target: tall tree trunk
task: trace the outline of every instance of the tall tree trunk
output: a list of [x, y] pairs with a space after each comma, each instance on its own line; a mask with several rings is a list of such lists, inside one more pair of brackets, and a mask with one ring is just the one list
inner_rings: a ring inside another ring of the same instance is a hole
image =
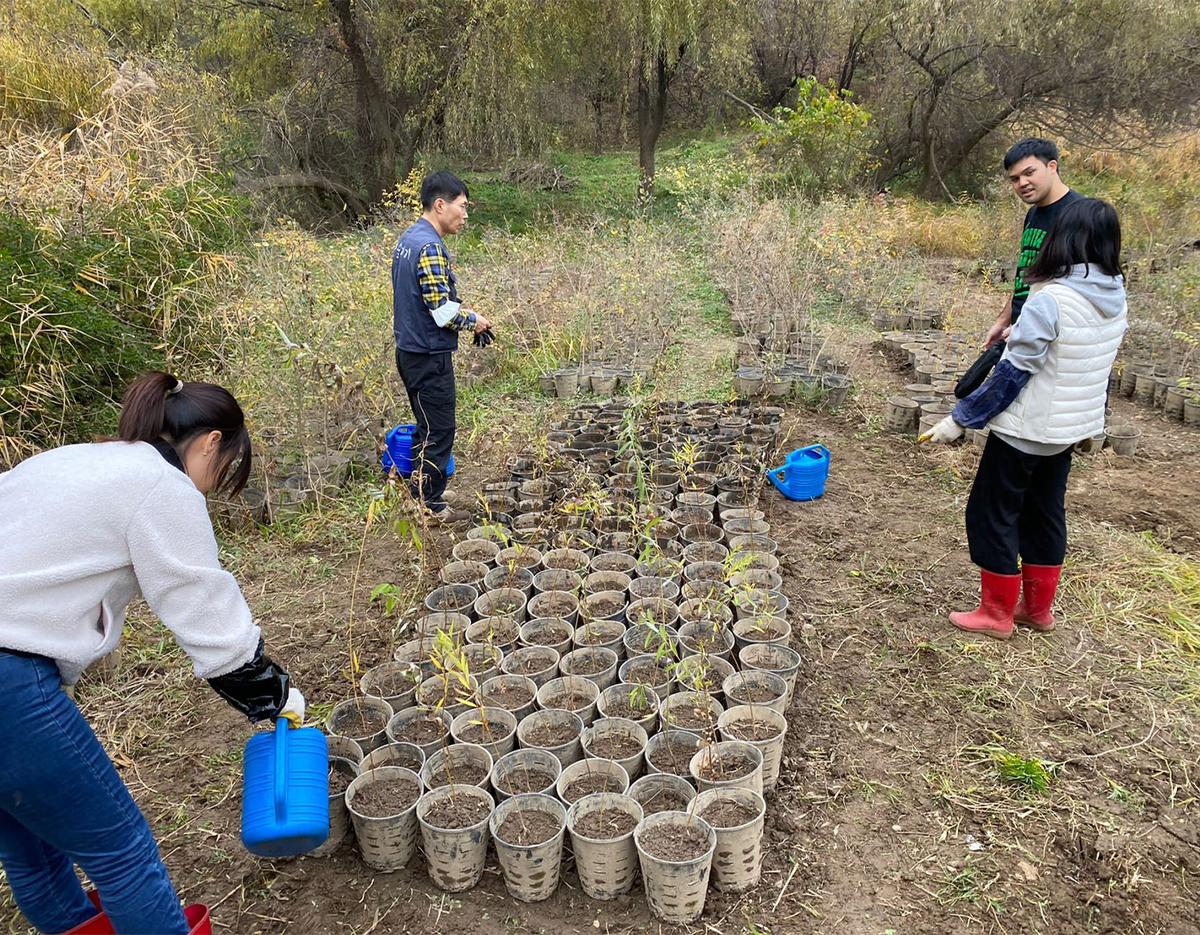
[[656, 145], [665, 123], [670, 74], [667, 65], [667, 55], [665, 47], [660, 44], [653, 52], [654, 59], [652, 69], [648, 69], [646, 58], [648, 50], [643, 47], [639, 63], [638, 76], [639, 165], [641, 173], [639, 188], [639, 199], [646, 202], [652, 197], [654, 186]]
[[366, 200], [371, 204], [377, 204], [388, 191], [395, 187], [397, 180], [396, 160], [397, 156], [397, 143], [395, 130], [391, 123], [386, 89], [372, 67], [354, 8], [354, 0], [328, 0], [336, 17], [342, 47], [351, 65], [354, 81], [357, 110], [356, 115], [356, 131], [368, 162], [365, 174]]

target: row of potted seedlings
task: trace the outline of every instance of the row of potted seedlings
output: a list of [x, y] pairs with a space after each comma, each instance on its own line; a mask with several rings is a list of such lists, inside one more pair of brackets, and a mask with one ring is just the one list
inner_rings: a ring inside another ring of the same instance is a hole
[[745, 398], [762, 397], [782, 399], [794, 396], [815, 402], [819, 401], [827, 408], [836, 410], [842, 406], [853, 384], [848, 374], [849, 364], [826, 352], [825, 344], [813, 335], [797, 336], [787, 344], [788, 350], [769, 350], [763, 336], [747, 335], [737, 339], [733, 381], [735, 392]]
[[[344, 838], [352, 829], [367, 864], [386, 871], [408, 864], [420, 843], [433, 883], [455, 893], [478, 883], [492, 842], [509, 893], [525, 901], [545, 899], [557, 889], [565, 853], [590, 897], [609, 900], [630, 891], [640, 873], [651, 910], [663, 920], [683, 923], [701, 915], [709, 883], [736, 892], [759, 881], [765, 798], [777, 781], [800, 656], [792, 649], [776, 546], [756, 503], [761, 466], [773, 453], [778, 413], [734, 403], [635, 409], [616, 403], [577, 409], [549, 442], [547, 457], [516, 459], [508, 478], [486, 486], [483, 521], [453, 551], [414, 626], [415, 636], [395, 650], [395, 658], [364, 673], [360, 695], [339, 704], [331, 714], [331, 829]], [[614, 433], [631, 444], [609, 444]]]
[[1119, 364], [1110, 378], [1109, 391], [1134, 400], [1144, 406], [1160, 411], [1169, 419], [1193, 426], [1200, 426], [1200, 390], [1185, 377], [1169, 375], [1169, 370], [1164, 366], [1151, 361], [1131, 360]]

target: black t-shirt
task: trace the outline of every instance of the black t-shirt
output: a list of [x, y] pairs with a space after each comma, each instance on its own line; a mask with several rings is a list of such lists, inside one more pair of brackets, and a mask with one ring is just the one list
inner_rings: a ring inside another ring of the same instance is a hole
[[1043, 207], [1034, 206], [1026, 213], [1019, 257], [1015, 276], [1012, 306], [1012, 321], [1016, 321], [1029, 294], [1029, 285], [1024, 278], [1024, 272], [1035, 260], [1048, 232], [1064, 209], [1070, 204], [1084, 197], [1074, 190], [1069, 190], [1059, 200]]

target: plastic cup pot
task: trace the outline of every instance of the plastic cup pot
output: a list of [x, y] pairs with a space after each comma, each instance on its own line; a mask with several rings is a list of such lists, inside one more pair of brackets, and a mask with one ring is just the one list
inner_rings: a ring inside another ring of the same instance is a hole
[[[357, 762], [352, 759], [353, 751], [347, 746], [342, 747], [343, 753], [335, 753], [332, 744], [329, 745], [329, 755], [330, 790], [328, 798], [329, 818], [329, 834], [325, 841], [309, 853], [310, 856], [323, 857], [333, 853], [338, 849], [349, 833], [352, 826], [345, 795], [347, 788], [362, 772]], [[358, 747], [354, 741], [340, 737], [336, 739]], [[329, 737], [327, 743], [335, 738]]]
[[768, 708], [750, 705], [737, 705], [723, 712], [718, 719], [718, 733], [722, 741], [742, 741], [758, 748], [762, 756], [763, 764], [762, 776], [763, 790], [768, 791], [773, 790], [778, 781], [787, 727], [787, 721], [783, 714]]
[[[585, 597], [604, 592], [615, 592], [623, 598], [621, 613], [623, 619], [624, 599], [632, 580], [628, 574], [622, 571], [599, 570], [590, 572], [583, 580], [583, 593]], [[590, 613], [587, 618], [592, 619], [599, 617], [603, 620], [603, 614]], [[583, 612], [583, 604], [581, 600], [581, 612]]]
[[521, 625], [518, 641], [519, 647], [542, 646], [554, 649], [563, 655], [570, 651], [573, 645], [574, 627], [564, 620], [553, 618], [534, 618]]
[[617, 551], [600, 552], [589, 560], [589, 569], [593, 572], [618, 572], [629, 576], [633, 574], [637, 564], [636, 559], [629, 553]]
[[489, 565], [493, 563], [501, 549], [500, 545], [494, 541], [483, 539], [467, 539], [455, 544], [452, 550], [452, 557], [458, 561], [478, 561]]
[[683, 690], [704, 691], [714, 695], [720, 700], [721, 687], [725, 678], [734, 672], [734, 666], [724, 659], [714, 655], [691, 654], [684, 657], [673, 669], [674, 680]]
[[584, 726], [582, 719], [574, 712], [553, 708], [537, 711], [523, 719], [519, 724], [517, 730], [518, 743], [524, 749], [540, 749], [553, 754], [564, 767], [582, 757], [581, 737]]
[[621, 765], [631, 780], [639, 776], [644, 768], [644, 753], [648, 738], [646, 730], [635, 721], [625, 718], [605, 718], [599, 718], [585, 729], [581, 737], [581, 745], [585, 759], [609, 759]]
[[570, 570], [582, 575], [587, 572], [591, 559], [587, 552], [576, 548], [563, 547], [552, 549], [543, 553], [542, 560], [543, 568], [552, 569], [558, 568]]
[[542, 646], [529, 646], [517, 650], [505, 656], [501, 664], [501, 671], [505, 674], [526, 676], [539, 687], [557, 676], [560, 659], [560, 653], [553, 648]]
[[416, 687], [425, 676], [417, 663], [389, 661], [375, 666], [367, 670], [360, 679], [360, 689], [365, 696], [381, 698], [389, 704], [394, 711], [412, 706]]
[[443, 584], [468, 584], [478, 589], [480, 585], [490, 570], [490, 565], [486, 562], [474, 560], [455, 560], [445, 564], [440, 573], [439, 578]]
[[577, 800], [567, 810], [566, 822], [581, 886], [587, 896], [599, 900], [611, 900], [628, 893], [632, 888], [638, 872], [637, 850], [633, 840], [634, 829], [644, 816], [641, 806], [627, 795], [611, 793], [596, 793]]
[[480, 618], [492, 616], [507, 617], [519, 625], [525, 621], [528, 598], [524, 590], [513, 587], [501, 587], [486, 592], [474, 601], [475, 617]]
[[528, 545], [519, 545], [500, 549], [494, 557], [492, 564], [497, 568], [524, 568], [534, 572], [541, 567], [542, 557], [541, 551], [535, 547]]
[[730, 585], [735, 589], [743, 589], [748, 588], [772, 591], [778, 591], [782, 586], [782, 577], [777, 571], [764, 569], [747, 569], [730, 576]]
[[689, 773], [700, 791], [710, 788], [747, 788], [761, 795], [763, 791], [763, 759], [761, 751], [754, 745], [741, 741], [720, 741], [716, 743], [703, 745], [693, 756], [689, 764]]
[[[537, 594], [528, 601], [528, 614], [533, 618], [551, 617], [564, 620], [573, 626], [577, 623], [579, 611], [579, 600], [573, 593], [563, 590], [547, 590]], [[556, 572], [561, 569], [552, 569]]]
[[716, 833], [716, 845], [712, 867], [712, 879], [715, 887], [722, 892], [741, 892], [756, 886], [761, 879], [762, 861], [762, 843], [766, 805], [762, 796], [748, 789], [709, 789], [698, 794], [689, 811], [708, 822]]
[[519, 591], [527, 597], [533, 592], [533, 582], [534, 574], [532, 570], [528, 568], [513, 566], [500, 566], [490, 570], [483, 580], [480, 590], [485, 595], [493, 590], [508, 589]]
[[789, 693], [787, 682], [779, 675], [771, 671], [747, 669], [728, 676], [722, 686], [726, 701], [730, 706], [745, 705], [772, 710], [782, 714], [786, 711]]
[[446, 612], [464, 614], [469, 614], [472, 606], [479, 596], [479, 592], [474, 586], [466, 584], [447, 584], [436, 588], [425, 598], [424, 605], [430, 612]]
[[659, 576], [649, 576], [632, 579], [628, 588], [630, 596], [634, 602], [654, 598], [673, 602], [678, 598], [680, 591], [680, 585], [671, 578]]
[[[565, 568], [550, 568], [535, 572], [533, 580], [533, 588], [535, 595], [551, 591], [562, 591], [577, 595], [582, 588], [582, 578], [580, 574], [573, 570]], [[553, 616], [564, 617], [564, 614], [545, 614], [545, 616]], [[531, 609], [531, 616], [543, 616]]]
[[679, 613], [677, 605], [672, 601], [662, 598], [646, 598], [633, 601], [628, 606], [626, 612], [627, 620], [634, 625], [646, 623], [656, 626], [664, 626], [674, 629], [679, 621]]
[[365, 863], [374, 869], [385, 871], [397, 870], [405, 866], [416, 852], [417, 826], [415, 814], [422, 792], [422, 782], [417, 773], [403, 767], [385, 766], [364, 772], [352, 782], [346, 793], [346, 801], [354, 827], [359, 849]]
[[412, 770], [419, 775], [426, 760], [425, 752], [417, 745], [405, 742], [389, 742], [384, 744], [362, 757], [359, 764], [361, 772], [385, 766], [397, 766]]
[[746, 551], [759, 551], [774, 555], [778, 553], [778, 542], [765, 534], [748, 534], [734, 536], [729, 539], [728, 547], [731, 552]]
[[550, 796], [542, 794], [521, 794], [509, 798], [497, 805], [490, 818], [490, 829], [507, 891], [513, 897], [524, 902], [537, 902], [549, 898], [559, 884], [566, 816], [564, 805]]
[[691, 564], [699, 562], [723, 562], [729, 553], [729, 549], [725, 544], [718, 542], [697, 542], [685, 546], [681, 553], [685, 564]]
[[327, 753], [331, 759], [335, 757], [346, 759], [360, 766], [364, 756], [364, 752], [357, 740], [338, 734], [326, 734]]
[[418, 686], [415, 696], [415, 706], [442, 711], [453, 717], [469, 709], [471, 700], [478, 688], [478, 682], [473, 676], [467, 675], [468, 687], [464, 688], [456, 675], [437, 674], [426, 679]]
[[650, 686], [620, 682], [602, 690], [597, 702], [597, 713], [600, 718], [620, 718], [627, 719], [637, 724], [649, 735], [657, 729], [660, 698], [657, 692]]
[[631, 685], [643, 685], [651, 689], [661, 698], [668, 694], [671, 686], [672, 678], [669, 657], [661, 659], [655, 653], [645, 653], [628, 658], [619, 668], [619, 681]]
[[489, 645], [505, 653], [515, 650], [519, 634], [520, 625], [510, 617], [502, 616], [485, 616], [474, 621], [466, 628], [465, 637], [468, 645]]
[[[579, 601], [579, 616], [585, 623], [595, 621], [609, 621], [624, 624], [628, 602], [625, 588], [611, 588], [588, 593]], [[626, 578], [624, 574], [613, 572], [600, 572], [589, 575], [589, 580], [599, 577], [606, 579], [604, 584], [615, 584], [611, 579], [619, 577]]]
[[716, 833], [708, 823], [697, 816], [684, 812], [665, 811], [645, 816], [635, 829], [634, 838], [648, 903], [654, 916], [667, 923], [684, 924], [698, 919], [703, 912], [716, 842]]
[[735, 617], [739, 620], [749, 617], [764, 616], [784, 616], [789, 605], [789, 599], [780, 591], [752, 588], [734, 592]]
[[681, 624], [678, 631], [680, 644], [683, 650], [690, 654], [702, 654], [728, 662], [731, 659], [735, 642], [735, 634], [726, 624], [717, 619], [687, 621]]
[[500, 665], [504, 657], [504, 653], [500, 648], [489, 643], [466, 644], [461, 651], [468, 664], [468, 670], [471, 674], [480, 684], [498, 674]]
[[475, 786], [462, 784], [452, 784], [427, 792], [420, 800], [416, 809], [429, 876], [436, 886], [447, 892], [463, 892], [472, 888], [478, 883], [484, 871], [489, 841], [489, 822], [494, 806], [491, 794]]
[[595, 719], [597, 702], [600, 690], [594, 682], [580, 676], [568, 675], [552, 679], [538, 688], [537, 703], [540, 709], [561, 709], [575, 713], [585, 725], [590, 723]]
[[568, 805], [588, 794], [599, 792], [613, 792], [623, 794], [628, 790], [630, 779], [628, 774], [620, 764], [613, 760], [594, 758], [589, 759], [585, 758], [565, 766], [557, 781], [555, 791], [559, 799]]
[[567, 676], [577, 676], [585, 678], [595, 683], [598, 689], [605, 689], [616, 682], [618, 666], [618, 656], [614, 650], [601, 647], [583, 647], [566, 654], [560, 661], [560, 671]]
[[660, 705], [660, 722], [672, 728], [685, 731], [704, 737], [715, 736], [720, 715], [725, 711], [723, 705], [710, 694], [696, 691], [679, 691], [671, 694], [664, 698]]
[[562, 764], [555, 755], [545, 750], [532, 748], [516, 750], [498, 759], [492, 769], [490, 780], [497, 801], [503, 801], [511, 796], [526, 793], [554, 794], [557, 782], [562, 770]]
[[495, 763], [491, 753], [483, 747], [475, 744], [457, 743], [439, 749], [429, 756], [419, 774], [426, 789], [433, 789], [452, 784], [474, 785], [485, 790], [489, 789], [490, 775]]
[[773, 672], [783, 678], [789, 687], [785, 705], [790, 705], [794, 693], [797, 675], [801, 660], [799, 653], [789, 647], [766, 644], [747, 645], [737, 653], [743, 671], [750, 669], [756, 669]]
[[386, 728], [393, 715], [393, 710], [387, 702], [380, 698], [364, 696], [357, 698], [347, 699], [335, 705], [329, 716], [328, 725], [329, 733], [338, 734], [348, 737], [356, 742], [364, 752], [369, 752], [387, 741]]
[[590, 620], [583, 623], [574, 630], [573, 645], [577, 647], [592, 647], [613, 649], [619, 654], [626, 631], [625, 623], [615, 620]]
[[448, 712], [415, 706], [397, 713], [387, 723], [386, 736], [390, 741], [412, 743], [420, 748], [427, 758], [435, 751], [449, 742], [449, 729], [452, 719]]
[[692, 758], [701, 747], [701, 738], [695, 733], [665, 726], [660, 732], [649, 737], [646, 748], [645, 761], [646, 773], [664, 773], [690, 780], [689, 766]]
[[665, 773], [648, 773], [632, 783], [628, 792], [629, 797], [638, 803], [646, 815], [662, 811], [686, 811], [696, 795], [696, 790], [690, 781], [681, 777]]
[[480, 697], [486, 706], [503, 708], [511, 712], [518, 722], [536, 709], [535, 702], [537, 687], [532, 680], [524, 676], [498, 675], [490, 678], [483, 683], [480, 690]]
[[512, 712], [500, 707], [484, 706], [471, 709], [456, 716], [450, 726], [450, 733], [454, 740], [461, 744], [476, 744], [486, 749], [494, 759], [514, 750], [516, 743], [517, 718]]
[[753, 644], [765, 644], [787, 646], [790, 640], [791, 626], [784, 618], [768, 614], [740, 618], [733, 626], [733, 636], [736, 646], [739, 650]]

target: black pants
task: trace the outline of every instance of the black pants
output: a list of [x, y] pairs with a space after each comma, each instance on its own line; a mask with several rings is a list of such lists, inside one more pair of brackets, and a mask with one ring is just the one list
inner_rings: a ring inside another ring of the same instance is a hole
[[412, 441], [412, 457], [413, 473], [409, 484], [415, 497], [422, 499], [434, 510], [445, 509], [443, 497], [447, 482], [447, 470], [456, 432], [456, 392], [452, 353], [413, 353], [396, 349], [397, 369], [405, 386], [416, 426]]
[[966, 508], [966, 526], [971, 559], [980, 568], [998, 574], [1018, 574], [1018, 554], [1024, 562], [1041, 565], [1062, 565], [1067, 539], [1066, 529], [1065, 496], [1071, 461], [1071, 447], [1057, 455], [1041, 456], [1022, 453], [992, 432], [988, 438]]

